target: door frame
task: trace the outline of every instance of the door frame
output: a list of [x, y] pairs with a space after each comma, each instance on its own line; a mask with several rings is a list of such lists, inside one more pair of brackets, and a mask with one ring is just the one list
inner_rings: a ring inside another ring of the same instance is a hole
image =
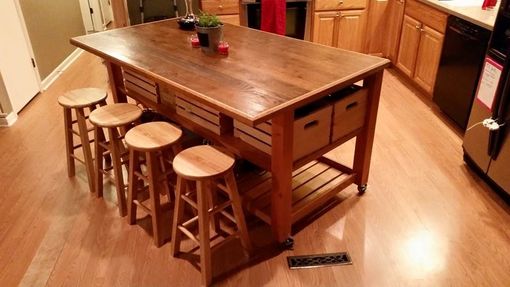
[[33, 60], [35, 64], [34, 70], [38, 84], [39, 88], [39, 92], [42, 92], [43, 90], [42, 86], [42, 82], [38, 68], [38, 66], [33, 49], [26, 24], [22, 10], [20, 5], [19, 0], [14, 0], [14, 1], [16, 8], [19, 21], [20, 21], [23, 34], [28, 50], [30, 56]]

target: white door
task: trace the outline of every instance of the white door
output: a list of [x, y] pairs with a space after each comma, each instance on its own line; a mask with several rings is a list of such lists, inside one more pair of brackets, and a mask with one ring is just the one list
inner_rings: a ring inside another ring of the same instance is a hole
[[101, 14], [102, 14], [104, 29], [111, 21], [112, 23], [113, 19], [111, 4], [110, 0], [99, 0], [101, 8]]
[[32, 63], [32, 56], [31, 47], [29, 43], [19, 8], [15, 2], [16, 0], [0, 0], [0, 71], [4, 80], [8, 95], [14, 110], [17, 114], [40, 90], [40, 80], [36, 69]]

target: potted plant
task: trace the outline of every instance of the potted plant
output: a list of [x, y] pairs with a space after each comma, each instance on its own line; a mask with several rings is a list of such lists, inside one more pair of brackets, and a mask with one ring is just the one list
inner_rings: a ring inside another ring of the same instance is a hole
[[202, 13], [199, 17], [198, 21], [196, 24], [196, 29], [200, 44], [203, 51], [207, 53], [216, 53], [219, 42], [222, 41], [223, 35], [223, 24], [216, 15], [206, 13]]

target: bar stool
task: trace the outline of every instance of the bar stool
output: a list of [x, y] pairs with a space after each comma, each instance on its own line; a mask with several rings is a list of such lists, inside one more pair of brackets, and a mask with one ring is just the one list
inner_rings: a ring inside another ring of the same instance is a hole
[[[85, 109], [89, 108], [90, 112], [95, 110], [98, 105], [102, 106], [106, 105], [107, 92], [101, 89], [95, 88], [85, 88], [68, 91], [63, 95], [58, 97], [59, 104], [63, 107], [64, 113], [64, 126], [66, 146], [66, 153], [68, 176], [72, 178], [75, 174], [75, 161], [85, 164], [90, 193], [94, 191], [94, 167], [92, 154], [90, 145], [91, 141], [88, 134], [92, 130], [87, 127], [87, 122], [88, 116], [85, 115]], [[83, 160], [77, 157], [74, 151], [82, 147], [83, 156]], [[81, 143], [75, 146], [74, 143], [73, 134], [79, 136]], [[76, 120], [72, 120], [72, 111], [75, 110]], [[75, 122], [78, 126], [78, 132], [73, 129]]]
[[[181, 138], [182, 132], [180, 128], [166, 122], [151, 122], [136, 126], [128, 131], [125, 136], [125, 141], [129, 148], [129, 172], [128, 176], [129, 180], [128, 189], [128, 223], [132, 225], [136, 223], [136, 214], [138, 206], [145, 210], [151, 217], [152, 221], [153, 237], [155, 245], [159, 248], [163, 243], [163, 238], [161, 235], [161, 216], [160, 191], [163, 189], [168, 197], [169, 203], [173, 198], [173, 189], [171, 192], [169, 185], [170, 183], [169, 176], [174, 173], [170, 165], [174, 155], [181, 151], [178, 142]], [[139, 191], [144, 188], [140, 184], [140, 180], [148, 184], [151, 209], [137, 199]], [[147, 172], [143, 175], [139, 158], [144, 154], [147, 168]]]
[[[128, 159], [128, 154], [123, 142], [124, 132], [137, 122], [142, 113], [141, 109], [135, 105], [127, 103], [118, 103], [101, 107], [93, 111], [89, 116], [90, 121], [95, 127], [95, 151], [96, 155], [95, 174], [95, 189], [97, 193], [97, 197], [102, 197], [103, 193], [103, 175], [110, 175], [109, 171], [113, 169], [113, 173], [118, 202], [119, 214], [124, 217], [127, 213], [126, 202], [125, 186], [122, 170], [122, 165], [126, 165], [127, 169]], [[111, 155], [112, 161], [111, 166], [103, 167], [103, 157]], [[102, 130], [103, 128], [108, 130], [108, 141], [104, 136]]]
[[[233, 170], [235, 160], [229, 156], [208, 145], [201, 145], [184, 150], [174, 157], [173, 168], [177, 175], [176, 198], [172, 231], [173, 239], [171, 245], [171, 252], [174, 257], [180, 252], [181, 232], [200, 246], [200, 266], [202, 277], [202, 285], [209, 285], [212, 281], [211, 258], [211, 250], [209, 232], [209, 221], [212, 216], [214, 229], [217, 234], [220, 228], [217, 216], [222, 215], [237, 225], [237, 231], [231, 236], [239, 236], [244, 249], [250, 252], [252, 248], [247, 229]], [[184, 202], [198, 210], [198, 215], [184, 222]], [[215, 190], [220, 190], [226, 193], [228, 200], [222, 203], [216, 202]], [[193, 192], [186, 188], [190, 182], [196, 182], [196, 203], [192, 198]], [[188, 229], [198, 221], [199, 233], [198, 238]], [[224, 209], [232, 205], [233, 215]], [[222, 180], [225, 184], [217, 184], [217, 180]], [[211, 187], [217, 187], [214, 191]]]

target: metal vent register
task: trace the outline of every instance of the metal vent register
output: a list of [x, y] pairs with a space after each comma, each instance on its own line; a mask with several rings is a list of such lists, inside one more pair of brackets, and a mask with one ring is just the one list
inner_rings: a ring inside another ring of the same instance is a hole
[[313, 255], [299, 256], [291, 256], [287, 257], [288, 265], [290, 269], [313, 268], [330, 266], [343, 265], [348, 265], [352, 264], [351, 258], [347, 252], [341, 252], [339, 253], [333, 253]]

